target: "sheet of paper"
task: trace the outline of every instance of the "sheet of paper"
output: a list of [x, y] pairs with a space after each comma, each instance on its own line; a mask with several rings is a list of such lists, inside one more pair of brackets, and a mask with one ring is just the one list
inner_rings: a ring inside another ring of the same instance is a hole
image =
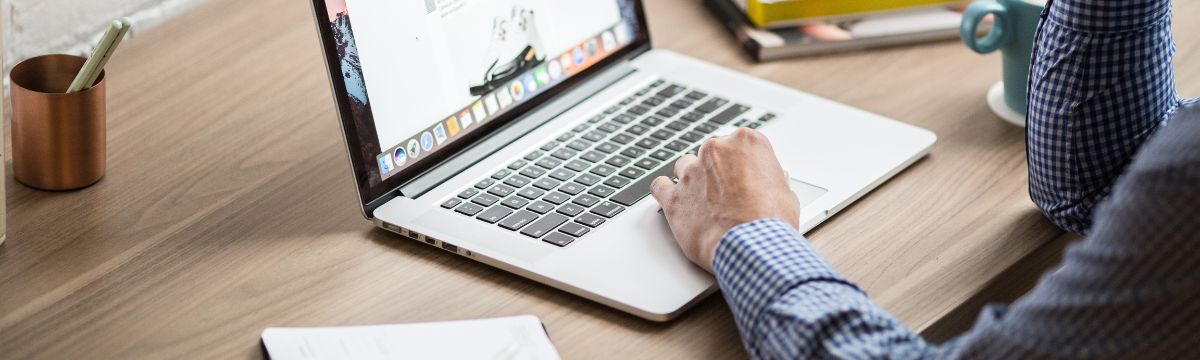
[[286, 360], [339, 359], [456, 359], [555, 360], [560, 358], [538, 318], [532, 315], [500, 318], [430, 323], [339, 327], [299, 328], [268, 328], [262, 332], [262, 339], [272, 359]]

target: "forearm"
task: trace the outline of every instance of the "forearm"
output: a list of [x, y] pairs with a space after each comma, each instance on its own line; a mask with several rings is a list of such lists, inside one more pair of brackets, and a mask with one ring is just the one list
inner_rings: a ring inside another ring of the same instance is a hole
[[1028, 135], [1030, 193], [1032, 198], [1049, 218], [1064, 229], [1085, 234], [1091, 224], [1092, 208], [1104, 198], [1142, 144], [1177, 106], [1172, 60], [1174, 48], [1170, 32], [1170, 0], [1054, 0], [1050, 5], [1035, 42], [1029, 85]]
[[935, 353], [941, 350], [925, 343], [923, 339], [876, 305], [861, 291], [840, 274], [792, 227], [780, 220], [761, 220], [734, 227], [722, 239], [717, 251], [714, 268], [724, 295], [735, 317], [743, 340], [751, 356], [755, 358], [863, 358], [905, 354], [912, 356]]

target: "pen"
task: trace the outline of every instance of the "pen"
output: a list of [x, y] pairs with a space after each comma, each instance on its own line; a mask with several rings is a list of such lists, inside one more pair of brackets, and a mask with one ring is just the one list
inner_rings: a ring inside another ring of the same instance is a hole
[[123, 17], [120, 21], [122, 25], [120, 31], [108, 49], [103, 55], [99, 62], [98, 66], [94, 67], [90, 73], [89, 77], [85, 82], [86, 86], [90, 86], [96, 82], [104, 68], [105, 64], [109, 61], [116, 50], [125, 37], [127, 33], [131, 30], [132, 24], [131, 20], [127, 17]]

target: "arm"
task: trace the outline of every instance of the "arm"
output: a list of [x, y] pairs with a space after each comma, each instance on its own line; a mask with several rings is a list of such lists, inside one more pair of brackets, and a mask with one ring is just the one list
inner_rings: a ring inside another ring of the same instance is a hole
[[853, 284], [843, 277], [788, 223], [780, 220], [758, 220], [735, 226], [722, 237], [716, 249], [712, 266], [739, 328], [745, 347], [754, 358], [1200, 358], [1200, 348], [1193, 343], [1200, 330], [1200, 276], [1196, 272], [1200, 249], [1195, 233], [1200, 233], [1200, 127], [1200, 104], [1180, 109], [1175, 120], [1149, 142], [1107, 200], [1097, 209], [1095, 234], [1068, 250], [1059, 268], [1043, 277], [1035, 289], [1009, 307], [994, 304], [985, 308], [970, 331], [942, 345], [929, 344], [882, 309]]
[[1066, 230], [1086, 234], [1090, 226], [1093, 207], [1106, 197], [1116, 179], [1125, 169], [1141, 145], [1180, 103], [1175, 90], [1172, 58], [1175, 49], [1170, 34], [1170, 0], [1053, 0], [1049, 5], [1035, 41], [1030, 77], [1027, 140], [1031, 198], [1055, 224]]

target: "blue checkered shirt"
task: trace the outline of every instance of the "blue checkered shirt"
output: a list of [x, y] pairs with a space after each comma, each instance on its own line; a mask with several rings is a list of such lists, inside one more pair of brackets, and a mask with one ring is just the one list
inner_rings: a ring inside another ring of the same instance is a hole
[[866, 294], [834, 269], [794, 228], [780, 220], [765, 219], [740, 225], [727, 232], [719, 244], [713, 266], [719, 284], [735, 318], [746, 349], [753, 358], [789, 359], [794, 358], [989, 358], [1010, 359], [1081, 358], [1200, 359], [1200, 225], [1200, 105], [1177, 99], [1172, 78], [1169, 1], [1085, 0], [1051, 2], [1040, 27], [1031, 81], [1029, 128], [1031, 193], [1048, 217], [1066, 229], [1091, 232], [1086, 240], [1069, 247], [1060, 266], [1044, 275], [1032, 291], [1011, 305], [991, 304], [982, 311], [971, 330], [943, 344], [930, 344], [870, 300]]

